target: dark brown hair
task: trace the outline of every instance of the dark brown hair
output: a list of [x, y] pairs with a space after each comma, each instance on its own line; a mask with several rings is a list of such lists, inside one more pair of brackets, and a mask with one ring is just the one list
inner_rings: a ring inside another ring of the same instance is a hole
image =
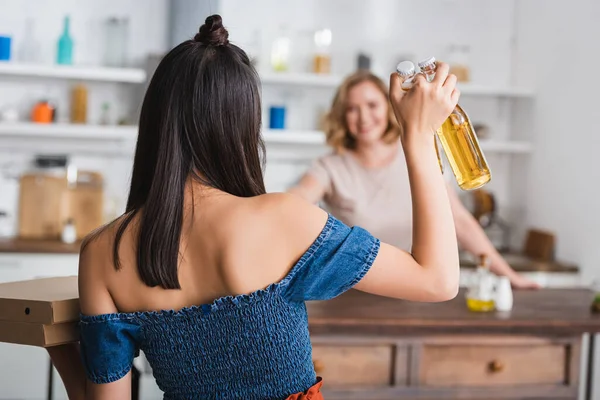
[[219, 14], [208, 17], [193, 40], [188, 40], [175, 47], [163, 58], [152, 78], [144, 99], [140, 117], [139, 129], [129, 196], [124, 220], [118, 227], [113, 249], [115, 268], [119, 269], [119, 245], [123, 234], [135, 215], [139, 215], [137, 250], [137, 265], [141, 280], [148, 286], [160, 286], [166, 289], [179, 289], [178, 270], [180, 239], [183, 221], [184, 191], [189, 176], [206, 185], [239, 197], [250, 197], [265, 193], [263, 178], [264, 145], [260, 135], [261, 107], [259, 79], [245, 52], [228, 41], [228, 33]]

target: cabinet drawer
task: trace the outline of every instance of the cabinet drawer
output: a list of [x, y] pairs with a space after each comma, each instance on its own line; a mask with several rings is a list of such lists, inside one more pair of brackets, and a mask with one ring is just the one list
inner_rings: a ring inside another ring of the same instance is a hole
[[422, 348], [419, 378], [421, 386], [442, 386], [446, 387], [469, 386], [533, 385], [552, 384], [564, 384], [567, 378], [568, 369], [567, 350], [566, 346], [561, 344], [515, 345], [426, 345]]
[[[390, 345], [339, 345], [313, 345], [313, 361], [317, 375], [322, 377], [328, 388], [337, 387], [372, 387], [391, 386], [393, 377], [394, 353], [394, 347]], [[397, 360], [398, 364], [407, 365], [408, 359]]]

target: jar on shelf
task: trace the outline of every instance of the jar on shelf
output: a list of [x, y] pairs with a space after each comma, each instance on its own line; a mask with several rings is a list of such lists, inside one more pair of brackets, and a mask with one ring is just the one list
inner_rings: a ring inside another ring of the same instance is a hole
[[55, 106], [48, 100], [45, 99], [38, 102], [33, 106], [31, 114], [31, 121], [37, 123], [43, 124], [52, 123], [55, 119]]
[[275, 40], [273, 41], [271, 49], [271, 66], [274, 71], [279, 72], [285, 72], [289, 70], [290, 66], [292, 46], [292, 42], [288, 28], [284, 26], [279, 28], [279, 32]]
[[332, 33], [330, 29], [322, 29], [316, 31], [314, 35], [315, 53], [313, 63], [313, 72], [320, 74], [327, 74], [331, 72], [331, 56], [330, 51], [332, 39]]
[[72, 90], [71, 118], [71, 123], [87, 123], [87, 112], [88, 94], [87, 87], [82, 84], [76, 84]]
[[127, 64], [128, 46], [129, 38], [129, 20], [125, 18], [110, 17], [104, 24], [105, 34], [104, 65], [112, 67], [125, 67]]
[[456, 75], [459, 82], [469, 82], [471, 77], [470, 74], [469, 60], [470, 48], [468, 45], [461, 45], [453, 44], [449, 46], [448, 57], [447, 61], [450, 67], [450, 73]]

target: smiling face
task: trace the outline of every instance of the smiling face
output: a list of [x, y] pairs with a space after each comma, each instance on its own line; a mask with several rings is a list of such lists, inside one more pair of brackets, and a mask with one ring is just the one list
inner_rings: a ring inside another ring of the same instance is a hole
[[386, 97], [374, 83], [369, 81], [363, 81], [350, 88], [348, 92], [345, 118], [347, 127], [350, 134], [355, 139], [358, 146], [377, 142], [382, 138], [388, 128], [388, 102]]

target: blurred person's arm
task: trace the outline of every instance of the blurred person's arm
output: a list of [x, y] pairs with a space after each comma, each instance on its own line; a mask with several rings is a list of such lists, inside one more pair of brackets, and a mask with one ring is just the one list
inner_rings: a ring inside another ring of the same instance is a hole
[[319, 203], [323, 198], [327, 189], [322, 185], [320, 181], [311, 174], [307, 172], [300, 180], [297, 184], [288, 190], [288, 192], [299, 196], [303, 198], [307, 201], [313, 204]]
[[493, 245], [481, 226], [471, 213], [466, 209], [455, 190], [452, 186], [447, 185], [448, 196], [451, 204], [458, 243], [463, 249], [472, 254], [477, 255], [486, 254], [491, 261], [490, 270], [498, 275], [507, 276], [515, 288], [528, 289], [540, 288], [538, 284], [530, 280], [515, 272]]

